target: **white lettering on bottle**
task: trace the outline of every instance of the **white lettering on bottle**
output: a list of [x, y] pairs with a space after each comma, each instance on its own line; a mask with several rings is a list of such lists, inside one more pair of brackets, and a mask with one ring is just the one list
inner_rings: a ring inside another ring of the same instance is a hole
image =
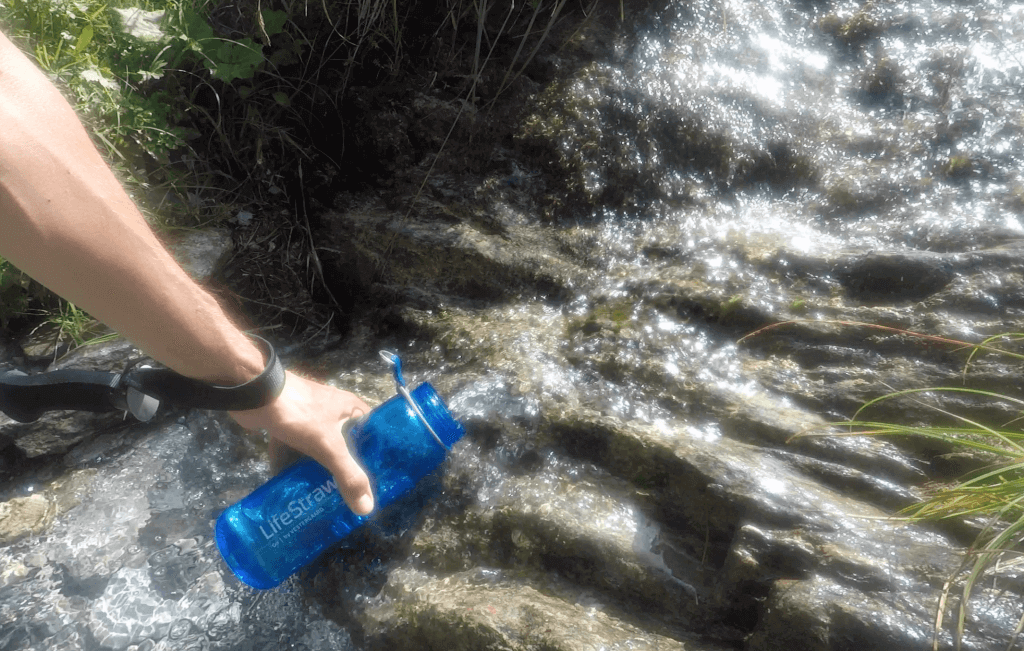
[[[271, 516], [263, 523], [259, 525], [259, 529], [265, 540], [270, 540], [283, 530], [285, 526], [293, 524], [297, 526], [304, 525], [308, 519], [320, 514], [324, 511], [323, 507], [316, 509], [321, 503], [338, 488], [334, 479], [330, 478], [321, 485], [317, 487], [306, 496], [290, 501], [286, 507], [285, 512]], [[315, 508], [316, 512], [311, 513]]]

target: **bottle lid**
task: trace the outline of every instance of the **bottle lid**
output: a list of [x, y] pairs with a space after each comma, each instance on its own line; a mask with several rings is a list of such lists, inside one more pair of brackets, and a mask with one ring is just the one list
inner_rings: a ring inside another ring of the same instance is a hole
[[393, 369], [397, 393], [405, 399], [413, 412], [438, 444], [447, 452], [464, 434], [464, 430], [459, 422], [453, 417], [445, 403], [429, 383], [423, 383], [410, 392], [407, 387], [401, 372], [401, 361], [398, 355], [382, 349], [379, 354]]

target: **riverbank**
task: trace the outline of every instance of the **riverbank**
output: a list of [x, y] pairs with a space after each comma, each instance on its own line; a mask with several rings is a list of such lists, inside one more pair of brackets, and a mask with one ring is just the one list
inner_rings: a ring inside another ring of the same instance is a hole
[[[195, 5], [159, 2], [73, 7], [40, 0], [19, 0], [0, 10], [0, 24], [64, 90], [151, 223], [174, 241], [176, 230], [212, 226], [257, 226], [257, 243], [239, 237], [249, 265], [293, 288], [301, 285], [300, 297], [283, 305], [292, 293], [259, 288], [244, 307], [259, 326], [278, 326], [296, 316], [323, 325], [324, 314], [344, 311], [317, 265], [317, 252], [306, 244], [319, 208], [339, 189], [384, 191], [404, 182], [420, 186], [433, 170], [441, 174], [451, 166], [478, 170], [491, 164], [494, 142], [511, 138], [508, 107], [522, 104], [525, 86], [547, 83], [553, 73], [544, 62], [594, 16], [614, 24], [609, 8], [568, 6], [564, 1], [518, 5], [405, 3], [402, 7], [369, 1], [295, 11], [250, 3]], [[0, 260], [0, 323], [22, 334], [44, 320], [58, 321], [80, 343], [81, 318], [61, 318], [74, 310]], [[285, 254], [267, 258], [268, 248]]]

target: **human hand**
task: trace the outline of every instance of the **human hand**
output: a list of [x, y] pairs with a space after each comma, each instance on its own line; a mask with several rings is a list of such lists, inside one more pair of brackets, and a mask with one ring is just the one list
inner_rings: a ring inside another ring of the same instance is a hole
[[341, 427], [346, 419], [359, 417], [370, 412], [370, 407], [354, 394], [303, 378], [286, 371], [286, 382], [282, 393], [273, 403], [259, 409], [229, 412], [238, 423], [250, 430], [265, 429], [271, 437], [271, 457], [281, 454], [281, 443], [315, 459], [331, 472], [347, 505], [357, 514], [366, 515], [374, 509], [374, 501], [368, 477], [349, 451]]

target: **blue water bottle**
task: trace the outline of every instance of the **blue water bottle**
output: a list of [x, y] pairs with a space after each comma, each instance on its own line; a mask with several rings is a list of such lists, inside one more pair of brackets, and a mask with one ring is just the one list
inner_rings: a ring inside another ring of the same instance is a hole
[[[263, 589], [275, 587], [365, 522], [369, 517], [355, 515], [345, 504], [331, 473], [314, 460], [307, 458], [296, 463], [223, 512], [215, 526], [217, 545], [228, 566], [244, 583]], [[445, 459], [448, 449], [463, 436], [464, 431], [430, 383], [423, 383], [410, 392], [402, 379], [400, 361], [395, 354], [382, 351], [381, 356], [393, 365], [398, 394], [355, 423], [349, 433], [350, 448], [369, 476], [378, 509], [383, 508], [411, 489]]]

